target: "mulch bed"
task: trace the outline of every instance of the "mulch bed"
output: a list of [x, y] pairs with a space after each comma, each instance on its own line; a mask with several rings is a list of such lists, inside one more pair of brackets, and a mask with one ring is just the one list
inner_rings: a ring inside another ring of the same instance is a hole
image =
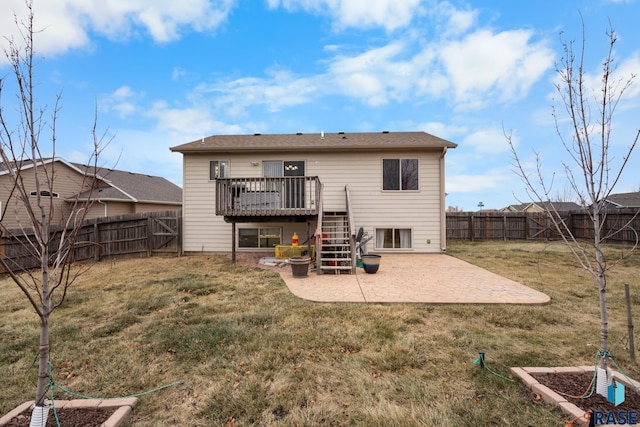
[[[104, 408], [88, 408], [58, 409], [57, 413], [60, 426], [67, 427], [98, 427], [108, 419], [118, 408], [116, 407], [108, 407]], [[31, 413], [31, 409], [23, 412], [14, 418], [5, 426], [10, 427], [28, 427], [30, 423]], [[54, 415], [53, 410], [50, 409], [46, 425], [42, 427], [56, 427], [57, 425]]]
[[[615, 406], [602, 396], [593, 391], [591, 397], [584, 399], [576, 396], [589, 395], [591, 388], [591, 384], [593, 377], [593, 372], [585, 373], [544, 373], [529, 374], [541, 384], [545, 386], [566, 398], [567, 401], [586, 411], [590, 410], [607, 412], [612, 411], [616, 412], [623, 411], [640, 411], [640, 394], [630, 387], [625, 386], [625, 400], [620, 405]], [[534, 396], [534, 401], [539, 401], [538, 397]]]

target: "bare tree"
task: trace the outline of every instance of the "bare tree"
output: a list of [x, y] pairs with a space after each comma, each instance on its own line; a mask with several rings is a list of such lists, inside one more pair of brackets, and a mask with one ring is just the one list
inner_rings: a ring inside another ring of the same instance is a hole
[[[1, 106], [6, 102], [0, 103], [0, 155], [3, 172], [10, 177], [8, 188], [3, 189], [8, 196], [2, 208], [0, 235], [5, 240], [18, 241], [21, 250], [31, 258], [37, 259], [37, 267], [17, 263], [6, 257], [0, 257], [0, 263], [25, 296], [39, 317], [40, 323], [40, 335], [38, 351], [38, 371], [34, 415], [38, 410], [44, 413], [48, 412], [45, 402], [49, 384], [50, 324], [50, 314], [62, 304], [72, 283], [88, 266], [71, 268], [82, 222], [90, 207], [90, 202], [65, 201], [66, 207], [62, 209], [54, 202], [56, 185], [66, 178], [57, 174], [56, 157], [56, 126], [61, 96], [57, 95], [51, 111], [38, 103], [34, 73], [36, 57], [34, 49], [34, 14], [31, 0], [27, 0], [27, 17], [22, 20], [16, 16], [15, 21], [21, 36], [18, 40], [7, 38], [8, 46], [4, 51], [12, 71], [0, 80], [0, 100], [4, 101], [5, 87], [14, 79], [18, 115], [10, 114]], [[98, 137], [94, 119], [93, 134], [93, 150], [78, 189], [78, 194], [92, 190], [96, 183], [97, 158], [101, 149], [103, 137]], [[11, 215], [15, 215], [18, 226], [10, 229], [6, 224]], [[44, 153], [50, 150], [52, 155], [46, 157]]]
[[[611, 152], [613, 118], [620, 101], [633, 82], [635, 76], [615, 78], [614, 47], [617, 41], [616, 34], [611, 27], [606, 34], [609, 42], [607, 54], [602, 64], [601, 84], [599, 91], [588, 87], [584, 69], [585, 53], [585, 33], [583, 25], [582, 38], [576, 53], [574, 49], [575, 42], [561, 39], [564, 55], [556, 67], [559, 82], [554, 86], [561, 100], [563, 118], [554, 106], [553, 113], [556, 131], [567, 154], [567, 160], [562, 164], [571, 190], [580, 203], [588, 212], [593, 228], [593, 238], [588, 241], [577, 240], [552, 203], [543, 204], [556, 230], [582, 267], [594, 280], [598, 288], [600, 316], [600, 368], [606, 368], [609, 354], [607, 302], [606, 300], [607, 272], [617, 261], [607, 259], [603, 245], [606, 239], [626, 228], [628, 223], [606, 233], [604, 227], [607, 214], [606, 200], [618, 183], [640, 137], [640, 129], [632, 137], [622, 158], [615, 158]], [[539, 201], [551, 200], [555, 176], [548, 178], [543, 175], [540, 153], [534, 151], [537, 168], [531, 172], [526, 169], [517, 152], [511, 137], [506, 134], [514, 157], [516, 172], [523, 180], [529, 196]], [[570, 130], [565, 134], [562, 125], [563, 119], [568, 119]], [[636, 249], [638, 238], [635, 244], [627, 254]]]

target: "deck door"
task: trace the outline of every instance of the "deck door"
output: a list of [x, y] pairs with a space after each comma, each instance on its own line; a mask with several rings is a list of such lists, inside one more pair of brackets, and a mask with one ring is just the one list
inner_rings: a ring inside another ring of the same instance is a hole
[[280, 188], [270, 188], [269, 191], [277, 191], [281, 193], [284, 200], [284, 208], [305, 208], [305, 184], [304, 179], [287, 179], [290, 177], [305, 177], [305, 165], [304, 161], [265, 161], [263, 164], [263, 173], [264, 177], [285, 177]]
[[305, 180], [301, 179], [305, 176], [305, 165], [304, 161], [284, 161], [284, 177], [302, 177], [299, 179], [285, 179], [285, 206], [288, 208], [305, 208]]

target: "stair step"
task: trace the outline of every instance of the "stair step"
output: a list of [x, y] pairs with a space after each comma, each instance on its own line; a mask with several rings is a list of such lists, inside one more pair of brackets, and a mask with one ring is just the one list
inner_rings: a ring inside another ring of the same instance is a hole
[[325, 214], [322, 223], [322, 232], [323, 236], [321, 240], [322, 249], [319, 252], [318, 257], [320, 261], [320, 268], [322, 272], [326, 274], [331, 272], [338, 274], [352, 273], [353, 269], [353, 264], [348, 219], [345, 213], [336, 213], [334, 214]]

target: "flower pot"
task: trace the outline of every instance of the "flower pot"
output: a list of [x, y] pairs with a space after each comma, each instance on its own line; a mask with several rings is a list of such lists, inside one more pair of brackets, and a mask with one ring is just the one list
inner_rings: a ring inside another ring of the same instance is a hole
[[303, 277], [307, 277], [308, 273], [309, 266], [311, 259], [308, 257], [303, 257], [293, 257], [289, 258], [289, 262], [291, 266], [292, 270], [293, 277], [301, 278]]
[[363, 266], [366, 273], [370, 274], [374, 274], [378, 271], [381, 258], [381, 255], [371, 254], [361, 256]]

